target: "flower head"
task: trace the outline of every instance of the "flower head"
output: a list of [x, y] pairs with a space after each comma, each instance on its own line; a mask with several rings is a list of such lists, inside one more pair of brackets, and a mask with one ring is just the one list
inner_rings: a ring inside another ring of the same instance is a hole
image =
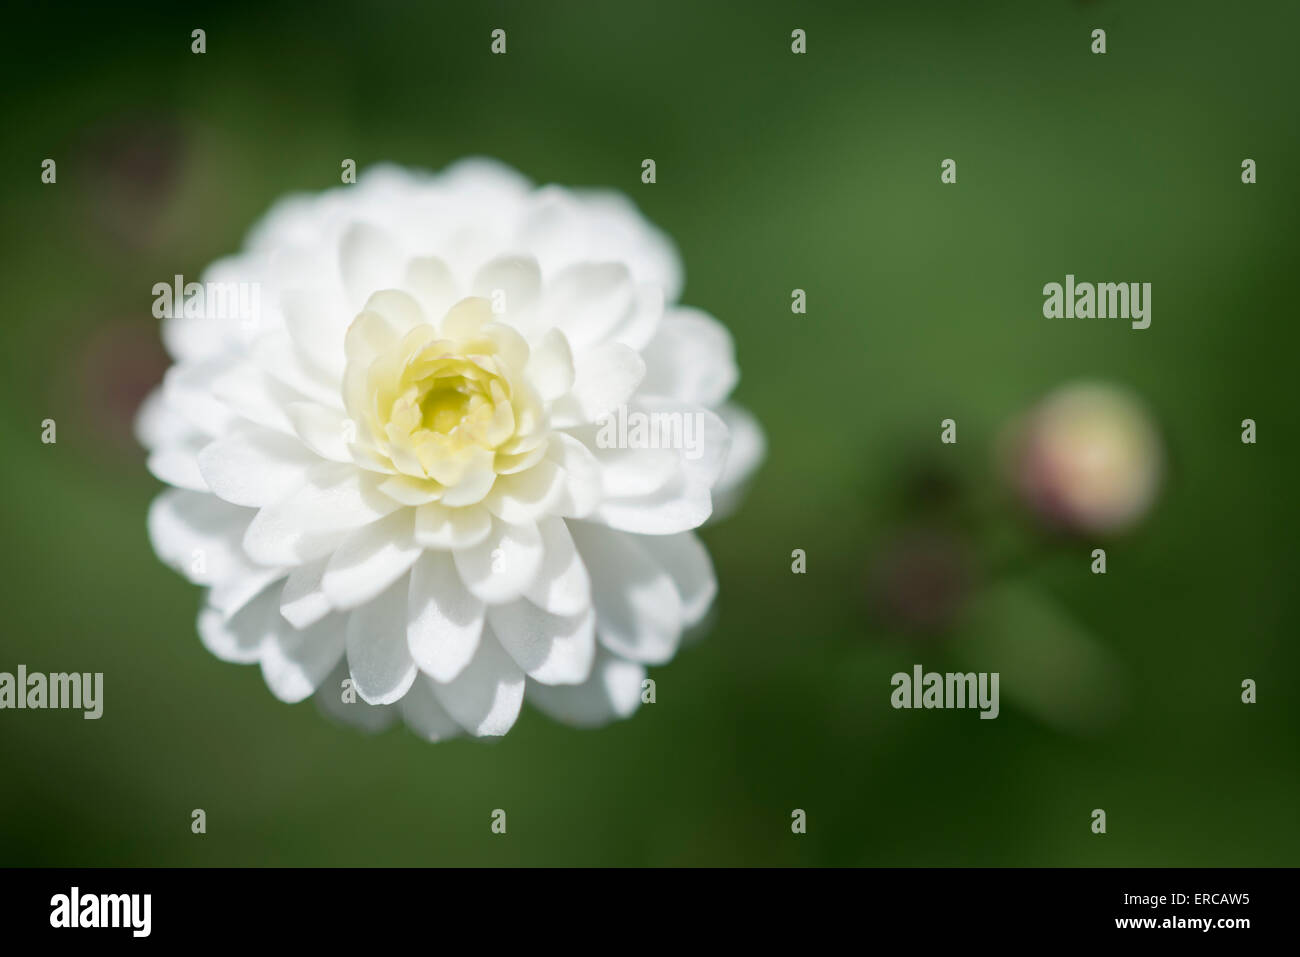
[[1012, 484], [1022, 501], [1050, 525], [1075, 533], [1100, 534], [1124, 531], [1136, 524], [1147, 512], [1156, 498], [1163, 472], [1163, 447], [1156, 425], [1142, 402], [1131, 393], [1105, 383], [1081, 382], [1063, 386], [1045, 398], [1009, 430], [1003, 441], [1004, 461]]
[[[506, 733], [526, 698], [559, 719], [586, 726], [628, 715], [640, 704], [645, 667], [671, 659], [685, 630], [701, 621], [717, 590], [709, 557], [693, 530], [728, 506], [762, 455], [763, 436], [750, 416], [725, 402], [738, 377], [730, 336], [711, 316], [676, 304], [682, 278], [674, 247], [620, 195], [534, 187], [512, 170], [485, 160], [470, 160], [434, 176], [384, 166], [326, 194], [285, 199], [255, 228], [244, 251], [209, 267], [202, 286], [258, 290], [216, 302], [257, 302], [256, 315], [213, 315], [185, 309], [164, 320], [164, 341], [176, 363], [139, 413], [138, 429], [155, 476], [171, 485], [151, 506], [148, 529], [159, 557], [208, 590], [197, 627], [205, 646], [224, 660], [259, 664], [271, 692], [289, 702], [316, 695], [323, 707], [366, 726], [383, 726], [398, 712], [425, 738]], [[612, 418], [690, 421], [692, 428], [651, 433], [694, 436], [689, 449], [606, 427]]]

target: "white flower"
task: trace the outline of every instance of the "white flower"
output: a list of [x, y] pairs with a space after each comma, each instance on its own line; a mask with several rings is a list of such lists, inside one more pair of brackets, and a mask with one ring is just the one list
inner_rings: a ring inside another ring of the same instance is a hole
[[[738, 377], [729, 333], [706, 313], [677, 305], [682, 273], [671, 243], [618, 194], [533, 187], [517, 173], [491, 161], [471, 159], [435, 176], [383, 166], [338, 189], [281, 201], [253, 231], [244, 252], [209, 267], [205, 285], [257, 289], [261, 316], [164, 318], [164, 340], [176, 363], [140, 412], [138, 428], [153, 474], [172, 486], [151, 505], [148, 530], [159, 557], [208, 590], [197, 628], [206, 647], [223, 660], [259, 664], [271, 692], [288, 703], [313, 695], [329, 711], [371, 728], [386, 725], [397, 711], [424, 738], [504, 734], [514, 724], [525, 696], [550, 715], [583, 726], [629, 715], [640, 704], [645, 666], [666, 663], [712, 602], [717, 587], [708, 554], [692, 530], [725, 507], [762, 456], [763, 436], [749, 415], [724, 403]], [[607, 417], [666, 414], [698, 424], [696, 446], [611, 448], [597, 436]]]

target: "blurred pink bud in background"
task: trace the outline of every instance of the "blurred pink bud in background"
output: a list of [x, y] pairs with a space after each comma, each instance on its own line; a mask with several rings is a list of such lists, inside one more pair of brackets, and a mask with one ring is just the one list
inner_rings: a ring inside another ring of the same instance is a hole
[[1146, 514], [1157, 496], [1164, 470], [1164, 451], [1160, 434], [1144, 403], [1129, 391], [1101, 382], [1068, 383], [1048, 395], [1008, 429], [1000, 448], [1007, 479], [1025, 505], [1051, 527], [1077, 533], [1108, 533], [1128, 530]]

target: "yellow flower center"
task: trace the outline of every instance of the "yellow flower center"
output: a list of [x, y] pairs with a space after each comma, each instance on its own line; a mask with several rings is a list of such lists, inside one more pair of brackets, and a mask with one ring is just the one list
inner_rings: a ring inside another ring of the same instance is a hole
[[483, 299], [464, 299], [436, 326], [401, 308], [413, 304], [403, 293], [377, 293], [354, 322], [348, 336], [345, 400], [349, 413], [359, 423], [359, 440], [403, 475], [428, 483], [428, 491], [451, 489], [467, 483], [477, 486], [490, 485], [494, 475], [517, 472], [539, 460], [546, 450], [542, 405], [523, 374], [530, 349], [512, 329], [491, 321], [491, 313]]

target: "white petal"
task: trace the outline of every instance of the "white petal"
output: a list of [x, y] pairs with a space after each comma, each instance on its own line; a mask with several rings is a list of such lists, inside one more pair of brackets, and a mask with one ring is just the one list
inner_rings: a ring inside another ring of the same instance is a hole
[[708, 486], [680, 477], [656, 492], [643, 496], [604, 500], [592, 514], [591, 520], [603, 522], [613, 528], [645, 535], [667, 535], [698, 528], [711, 515], [712, 505]]
[[447, 264], [437, 257], [419, 257], [411, 260], [408, 265], [402, 287], [414, 294], [426, 318], [433, 323], [439, 321], [460, 297], [459, 289]]
[[377, 490], [377, 481], [369, 474], [343, 464], [325, 463], [310, 470], [305, 484], [277, 503], [262, 508], [250, 524], [244, 538], [244, 547], [252, 559], [262, 564], [293, 565], [316, 558], [335, 547], [348, 531], [382, 518], [399, 507], [398, 503]]
[[670, 398], [711, 408], [723, 401], [735, 387], [739, 377], [732, 337], [726, 328], [705, 312], [680, 306], [664, 318], [654, 338], [642, 352], [646, 365], [646, 374], [640, 390], [645, 395]]
[[525, 256], [506, 256], [492, 260], [479, 270], [472, 283], [472, 295], [486, 299], [496, 307], [498, 293], [504, 294], [503, 309], [498, 315], [512, 320], [530, 310], [537, 300], [541, 282], [540, 271], [535, 260]]
[[344, 681], [351, 681], [346, 662], [341, 662], [321, 685], [314, 698], [320, 711], [330, 717], [372, 733], [377, 732], [392, 724], [398, 714], [398, 708], [390, 705], [377, 706], [367, 703], [352, 691], [349, 695], [349, 700], [344, 700]]
[[556, 615], [575, 615], [589, 607], [591, 602], [591, 584], [586, 568], [574, 545], [566, 524], [563, 519], [551, 517], [538, 522], [538, 528], [543, 540], [544, 559], [536, 580], [525, 592], [525, 597], [538, 606]]
[[[344, 338], [345, 364], [345, 379], [354, 373], [363, 376], [374, 359], [390, 351], [397, 345], [408, 330], [385, 315], [366, 307], [349, 324]], [[402, 309], [388, 310], [400, 319]]]
[[307, 628], [322, 619], [332, 608], [324, 593], [323, 579], [329, 558], [321, 558], [298, 566], [288, 576], [280, 598], [281, 615], [298, 629]]
[[370, 704], [390, 704], [400, 699], [410, 687], [417, 673], [417, 668], [408, 650], [406, 633], [408, 583], [404, 576], [375, 600], [351, 612], [346, 626], [346, 641], [348, 664], [358, 694]]
[[345, 648], [345, 618], [339, 615], [332, 615], [307, 629], [297, 630], [284, 620], [264, 647], [261, 662], [262, 675], [273, 694], [282, 701], [293, 703], [304, 700], [315, 692], [343, 657]]
[[423, 551], [413, 540], [413, 510], [403, 508], [384, 518], [350, 533], [330, 558], [322, 580], [324, 594], [334, 608], [350, 609], [372, 600], [408, 571]]
[[304, 483], [311, 468], [319, 463], [319, 459], [292, 438], [260, 426], [243, 423], [208, 445], [199, 453], [197, 464], [206, 482], [215, 494], [234, 505], [261, 507], [281, 500], [291, 491]]
[[238, 339], [235, 323], [210, 317], [184, 316], [175, 313], [172, 318], [164, 318], [161, 323], [161, 336], [166, 352], [178, 361], [201, 361], [221, 354], [230, 349]]
[[630, 263], [638, 279], [653, 281], [663, 289], [670, 300], [677, 298], [681, 290], [682, 273], [680, 262], [670, 239], [646, 220], [626, 196], [611, 190], [586, 190], [579, 192], [553, 187], [542, 187], [528, 196], [527, 211], [519, 230], [521, 240], [537, 254], [545, 272], [549, 274], [569, 264], [601, 258]]
[[416, 507], [434, 502], [442, 496], [442, 489], [434, 483], [403, 474], [397, 474], [384, 479], [379, 486], [380, 490], [401, 504]]
[[137, 411], [134, 422], [134, 433], [139, 442], [148, 450], [169, 443], [178, 443], [201, 434], [182, 416], [168, 404], [162, 387], [156, 387], [146, 397]]
[[408, 727], [425, 740], [435, 742], [455, 737], [463, 733], [461, 726], [452, 718], [438, 701], [430, 681], [426, 676], [420, 675], [408, 692], [397, 705]]
[[285, 387], [299, 399], [306, 398], [325, 405], [342, 404], [337, 389], [337, 381], [305, 362], [296, 348], [287, 332], [281, 330], [262, 335], [255, 340], [250, 349], [253, 362], [271, 380]]
[[454, 305], [443, 318], [439, 327], [440, 334], [445, 337], [457, 340], [470, 339], [478, 335], [482, 327], [493, 320], [490, 303], [481, 297], [467, 297]]
[[511, 368], [525, 368], [530, 356], [530, 348], [528, 342], [516, 327], [501, 320], [499, 315], [493, 321], [486, 324], [480, 332], [494, 344], [497, 358]]
[[412, 329], [428, 321], [416, 299], [406, 292], [396, 289], [380, 289], [367, 298], [365, 311], [377, 314], [384, 318], [400, 340]]
[[304, 444], [318, 456], [332, 461], [345, 463], [353, 460], [349, 450], [349, 443], [355, 439], [356, 430], [354, 424], [343, 411], [314, 402], [295, 402], [288, 405], [286, 412], [294, 431]]
[[478, 650], [473, 659], [457, 678], [448, 683], [433, 682], [433, 689], [440, 703], [467, 731], [477, 736], [499, 736], [509, 731], [516, 721], [522, 704], [525, 688], [525, 675], [509, 655], [503, 650], [490, 630], [485, 630]]
[[635, 300], [635, 288], [626, 266], [619, 263], [582, 263], [564, 269], [548, 283], [543, 308], [544, 322], [562, 329], [576, 353], [603, 342], [630, 312]]
[[207, 604], [229, 619], [271, 584], [285, 581], [289, 569], [259, 566], [237, 558], [231, 573], [218, 582], [214, 582], [207, 595]]
[[448, 507], [465, 507], [475, 505], [484, 500], [497, 480], [497, 476], [493, 467], [494, 453], [486, 449], [478, 449], [472, 455], [472, 459], [460, 481], [443, 491], [440, 502]]
[[663, 289], [668, 299], [675, 300], [680, 295], [682, 283], [682, 266], [676, 249], [670, 237], [645, 219], [633, 201], [625, 194], [617, 190], [585, 190], [578, 194], [581, 201], [581, 214], [588, 224], [599, 223], [596, 237], [606, 255], [613, 251], [618, 253], [610, 257], [632, 264], [637, 278], [654, 282]]
[[208, 492], [209, 488], [200, 471], [197, 457], [200, 450], [208, 443], [208, 439], [196, 434], [188, 440], [159, 445], [150, 452], [146, 464], [150, 473], [166, 484], [195, 491]]
[[206, 607], [201, 611], [198, 620], [198, 633], [203, 644], [212, 654], [225, 661], [245, 664], [259, 661], [265, 644], [270, 641], [278, 625], [282, 624], [276, 605], [277, 588], [273, 586], [266, 589], [227, 621], [215, 608]]
[[297, 350], [311, 364], [334, 379], [341, 377], [344, 365], [343, 341], [347, 325], [352, 317], [345, 312], [334, 294], [327, 290], [313, 288], [287, 290], [281, 294], [280, 305], [286, 328]]
[[595, 422], [629, 400], [636, 390], [645, 372], [645, 364], [640, 355], [630, 348], [617, 342], [604, 342], [576, 356], [574, 385], [568, 394], [557, 400], [553, 405], [551, 413], [553, 425], [558, 428]]
[[625, 317], [612, 332], [611, 338], [641, 352], [654, 338], [662, 320], [665, 302], [663, 289], [656, 285], [643, 283], [636, 287], [633, 301]]
[[494, 518], [492, 530], [483, 542], [471, 547], [454, 550], [453, 556], [462, 580], [470, 592], [489, 605], [514, 601], [536, 580], [543, 558], [542, 538], [535, 525], [511, 525]]
[[245, 568], [238, 542], [248, 521], [249, 511], [229, 504], [209, 493], [175, 489], [169, 489], [155, 498], [150, 506], [147, 519], [148, 534], [155, 551], [164, 562], [195, 584], [215, 584], [223, 581], [231, 574]]
[[544, 684], [577, 684], [588, 678], [595, 652], [594, 615], [590, 609], [578, 615], [565, 617], [550, 614], [524, 599], [507, 604], [494, 606], [488, 612], [491, 629], [502, 646], [529, 676]]
[[635, 536], [603, 528], [584, 522], [570, 522], [570, 531], [591, 576], [599, 639], [604, 646], [619, 655], [648, 664], [661, 664], [671, 659], [679, 643], [682, 624], [681, 600], [672, 580], [652, 558]]
[[485, 507], [475, 506], [463, 508], [448, 508], [436, 502], [418, 507], [416, 515], [415, 537], [417, 542], [425, 548], [446, 550], [466, 548], [479, 544], [486, 539], [492, 528], [492, 517]]
[[683, 624], [688, 627], [701, 621], [715, 598], [717, 591], [717, 581], [709, 554], [697, 535], [690, 531], [674, 535], [644, 536], [638, 541], [672, 579], [682, 603]]
[[717, 411], [726, 424], [730, 439], [729, 449], [721, 473], [713, 487], [712, 495], [714, 506], [712, 520], [719, 520], [734, 512], [743, 497], [747, 483], [765, 456], [766, 440], [763, 432], [756, 419], [746, 409], [727, 403]]
[[555, 507], [556, 513], [565, 517], [581, 518], [590, 514], [598, 505], [602, 496], [602, 480], [600, 466], [591, 450], [575, 437], [562, 432], [552, 433], [547, 449], [547, 458], [559, 465], [566, 473], [563, 493]]
[[455, 161], [444, 170], [441, 177], [445, 186], [449, 192], [463, 196], [471, 209], [477, 211], [485, 204], [500, 205], [512, 210], [514, 200], [522, 199], [531, 189], [532, 183], [519, 172], [501, 161], [481, 156], [472, 156]]
[[551, 461], [544, 459], [522, 472], [498, 477], [491, 491], [483, 500], [486, 508], [503, 521], [514, 524], [534, 522], [551, 513], [565, 492], [567, 474]]
[[[339, 310], [344, 306], [344, 293], [335, 263], [328, 255], [322, 253], [319, 228], [314, 224], [305, 227], [298, 236], [281, 235], [268, 243], [266, 272], [274, 287], [283, 290], [307, 290], [314, 296], [330, 297]], [[285, 312], [283, 297], [280, 302], [281, 312]], [[268, 217], [274, 215], [274, 208]], [[255, 225], [254, 234], [259, 231]]]
[[559, 329], [552, 328], [532, 347], [524, 373], [542, 399], [547, 402], [554, 401], [569, 391], [573, 386], [575, 373], [574, 361], [568, 341]]
[[[711, 488], [719, 481], [730, 452], [731, 435], [723, 419], [714, 411], [696, 407], [682, 412], [692, 416], [691, 433], [692, 443], [681, 450], [682, 465], [689, 479]], [[646, 400], [652, 409], [658, 400]]]
[[231, 411], [214, 393], [214, 387], [229, 371], [229, 363], [225, 358], [199, 363], [188, 363], [171, 367], [164, 376], [163, 390], [168, 406], [184, 417], [193, 428], [207, 435], [216, 436], [228, 430], [235, 420]]
[[612, 496], [644, 495], [663, 487], [679, 468], [690, 480], [711, 488], [720, 476], [728, 453], [730, 438], [726, 424], [715, 411], [700, 406], [669, 399], [643, 397], [639, 394], [626, 405], [596, 424], [573, 428], [570, 433], [592, 448], [601, 466], [605, 493]]
[[377, 291], [395, 287], [400, 279], [400, 268], [406, 260], [396, 239], [386, 231], [368, 224], [355, 224], [343, 235], [339, 250], [339, 265], [350, 303], [354, 309], [359, 308], [369, 296]]
[[[358, 442], [349, 444], [348, 448], [354, 462], [360, 467], [383, 476], [393, 476], [398, 474], [387, 457]], [[401, 501], [394, 497], [396, 501]]]
[[681, 473], [681, 456], [677, 450], [665, 448], [603, 448], [597, 443], [593, 451], [599, 465], [603, 491], [607, 495], [617, 497], [633, 497], [652, 494], [664, 488]]
[[574, 686], [544, 685], [530, 680], [527, 691], [528, 699], [541, 710], [557, 720], [579, 727], [596, 727], [631, 715], [641, 705], [642, 685], [646, 675], [643, 665], [614, 656], [602, 649], [598, 653], [590, 676], [583, 684]]
[[216, 379], [211, 386], [211, 394], [235, 414], [251, 422], [282, 432], [291, 433], [292, 428], [283, 410], [288, 403], [301, 400], [303, 396], [272, 378], [251, 362], [241, 364]]
[[470, 661], [477, 650], [484, 624], [485, 605], [466, 590], [450, 556], [443, 552], [426, 552], [413, 567], [410, 580], [407, 635], [409, 651], [420, 670], [443, 682], [453, 680]]

